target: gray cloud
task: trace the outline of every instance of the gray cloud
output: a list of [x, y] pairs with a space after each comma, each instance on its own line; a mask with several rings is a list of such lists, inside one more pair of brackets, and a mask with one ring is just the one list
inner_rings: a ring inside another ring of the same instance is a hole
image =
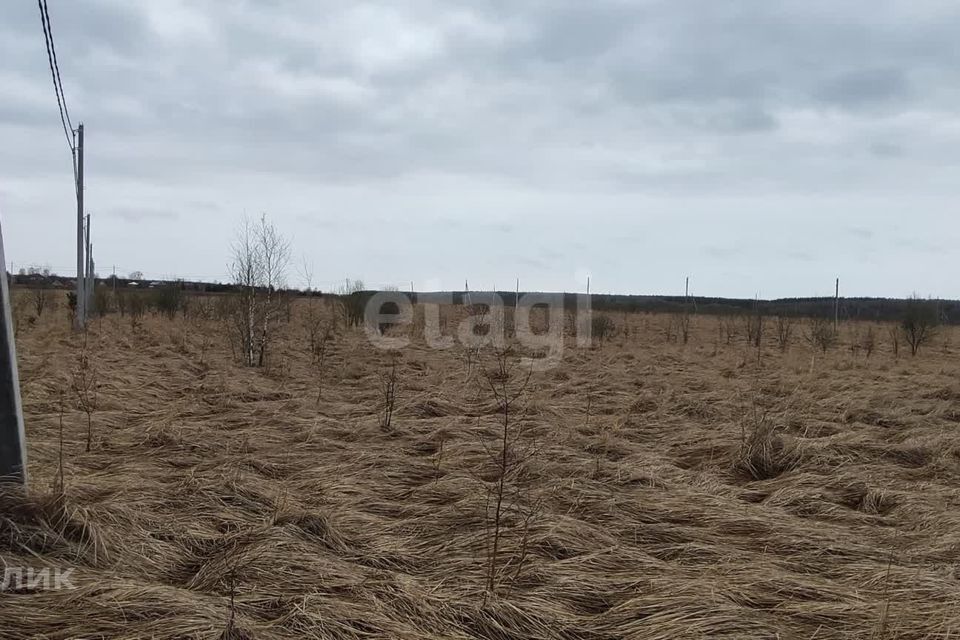
[[[175, 243], [185, 272], [220, 272], [227, 259], [230, 229], [242, 213], [268, 212], [333, 281], [346, 276], [382, 281], [489, 279], [507, 283], [525, 266], [539, 271], [537, 288], [572, 288], [586, 271], [618, 291], [669, 291], [683, 272], [750, 274], [747, 282], [703, 279], [703, 293], [799, 295], [814, 290], [809, 264], [824, 264], [824, 276], [845, 269], [868, 294], [930, 292], [960, 296], [937, 255], [888, 272], [870, 256], [913, 249], [923, 237], [904, 244], [888, 223], [906, 211], [938, 238], [959, 239], [953, 212], [960, 77], [960, 8], [945, 1], [837, 4], [826, 0], [740, 3], [504, 0], [335, 3], [286, 0], [267, 2], [50, 0], [61, 66], [73, 118], [88, 124], [88, 207], [137, 226], [99, 223], [97, 246], [103, 260], [169, 273], [159, 242]], [[5, 180], [5, 225], [15, 259], [71, 264], [69, 223], [48, 242], [35, 241], [37, 227], [69, 216], [73, 191], [35, 7], [25, 3], [8, 6], [0, 32], [0, 80], [8, 90], [0, 112], [0, 174]], [[856, 249], [841, 255], [811, 218], [828, 214], [846, 228], [870, 231]], [[487, 245], [497, 245], [501, 259], [479, 258]], [[615, 256], [606, 250], [615, 238], [625, 238]], [[801, 257], [799, 268], [776, 256]], [[765, 249], [777, 237], [778, 252]]]
[[146, 208], [116, 208], [103, 212], [107, 217], [120, 219], [126, 222], [141, 222], [150, 220], [159, 221], [174, 221], [178, 219], [178, 214], [171, 211]]

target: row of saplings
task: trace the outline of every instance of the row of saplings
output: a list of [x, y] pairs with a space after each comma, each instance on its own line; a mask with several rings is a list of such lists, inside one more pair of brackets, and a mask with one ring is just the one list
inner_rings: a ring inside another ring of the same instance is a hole
[[[251, 342], [257, 351], [250, 364], [260, 363], [264, 330], [269, 334], [270, 322], [290, 321], [293, 295], [274, 291], [267, 305], [262, 302], [262, 293], [249, 296], [257, 300], [254, 306], [244, 304], [246, 294], [208, 296], [188, 294], [179, 284], [175, 283], [145, 291], [115, 290], [108, 287], [97, 287], [92, 298], [89, 313], [92, 318], [102, 318], [111, 312], [129, 318], [132, 326], [137, 327], [145, 314], [150, 313], [172, 319], [180, 315], [187, 319], [216, 319], [229, 323], [238, 318], [241, 328], [236, 339], [245, 344], [239, 348], [249, 356]], [[758, 349], [769, 334], [782, 352], [786, 351], [798, 334], [814, 349], [827, 352], [840, 344], [839, 329], [834, 320], [821, 317], [802, 318], [784, 315], [770, 318], [757, 314], [717, 316], [716, 342], [731, 344], [740, 336]], [[894, 355], [898, 355], [902, 345], [914, 356], [935, 338], [942, 320], [934, 304], [915, 299], [906, 309], [900, 322], [887, 325], [885, 332]], [[48, 310], [55, 310], [58, 306], [57, 291], [36, 287], [15, 298], [14, 313], [18, 325], [32, 324]], [[667, 314], [662, 330], [665, 342], [687, 344], [692, 334], [695, 314], [690, 312]], [[592, 336], [599, 346], [617, 336], [629, 338], [630, 329], [626, 321], [618, 325], [610, 313], [594, 312], [591, 323]], [[875, 326], [867, 325], [862, 330], [858, 328], [849, 341], [850, 351], [870, 357], [876, 349], [880, 338]], [[355, 295], [345, 295], [341, 300], [345, 324], [358, 325], [362, 320], [364, 300]], [[67, 291], [67, 306], [71, 323], [76, 311], [76, 295]], [[253, 332], [241, 329], [250, 326], [253, 319]]]
[[[840, 344], [840, 328], [836, 320], [819, 317], [804, 318], [783, 315], [770, 318], [757, 313], [737, 316], [716, 316], [716, 343], [732, 344], [741, 335], [748, 344], [760, 350], [766, 337], [771, 336], [780, 350], [786, 352], [798, 334], [812, 348], [826, 353]], [[908, 306], [900, 321], [886, 325], [886, 334], [895, 357], [899, 355], [901, 346], [907, 347], [913, 357], [925, 346], [933, 341], [943, 320], [934, 305], [923, 301], [915, 301]], [[694, 313], [675, 313], [667, 316], [661, 327], [665, 342], [687, 344], [692, 336]], [[619, 327], [611, 314], [595, 312], [591, 320], [592, 334], [599, 346], [617, 336], [629, 338], [630, 328], [625, 320]], [[852, 354], [863, 354], [869, 359], [879, 344], [878, 328], [870, 324], [863, 327], [858, 326], [848, 343]]]

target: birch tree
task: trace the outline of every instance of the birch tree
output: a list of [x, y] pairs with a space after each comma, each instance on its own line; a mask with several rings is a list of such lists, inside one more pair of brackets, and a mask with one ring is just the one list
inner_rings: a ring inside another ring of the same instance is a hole
[[233, 259], [230, 268], [232, 279], [237, 288], [237, 298], [234, 311], [230, 315], [228, 328], [231, 332], [241, 360], [248, 366], [264, 366], [273, 334], [279, 320], [279, 290], [285, 285], [291, 250], [289, 242], [263, 214], [256, 223], [244, 217], [232, 246]]

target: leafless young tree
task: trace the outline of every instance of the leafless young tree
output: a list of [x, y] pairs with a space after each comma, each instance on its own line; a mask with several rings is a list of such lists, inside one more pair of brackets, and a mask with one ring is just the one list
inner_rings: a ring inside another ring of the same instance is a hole
[[262, 277], [261, 287], [264, 291], [265, 299], [259, 349], [259, 367], [264, 365], [268, 344], [272, 336], [272, 331], [279, 313], [280, 289], [286, 285], [286, 274], [291, 258], [291, 246], [289, 241], [277, 231], [273, 224], [267, 222], [265, 214], [255, 228], [255, 238], [258, 248], [258, 256], [260, 260]]
[[392, 428], [392, 420], [395, 408], [398, 388], [398, 358], [396, 354], [392, 352], [389, 366], [379, 374], [380, 384], [380, 388], [382, 396], [378, 415], [379, 425], [382, 430], [389, 432]]
[[814, 317], [809, 320], [806, 334], [806, 338], [812, 347], [820, 349], [824, 354], [836, 344], [838, 336], [831, 321], [822, 317]]
[[871, 357], [876, 348], [876, 333], [873, 326], [868, 326], [865, 331], [860, 340], [860, 346], [868, 360]]
[[675, 314], [675, 322], [678, 332], [679, 337], [685, 345], [688, 344], [691, 330], [691, 314], [687, 311], [681, 313]]
[[[537, 502], [524, 508], [525, 497], [519, 487], [510, 485], [516, 483], [525, 464], [537, 451], [535, 443], [531, 446], [527, 441], [527, 428], [515, 405], [527, 391], [532, 371], [519, 372], [509, 349], [495, 351], [493, 367], [483, 369], [483, 381], [499, 407], [500, 425], [497, 442], [491, 445], [483, 444], [496, 471], [488, 488], [487, 513], [487, 526], [488, 536], [486, 584], [488, 594], [494, 594], [503, 571], [507, 566], [514, 565], [513, 579], [520, 575], [526, 555], [529, 527], [539, 508]], [[502, 543], [505, 530], [505, 516], [511, 512], [516, 514], [519, 521], [523, 523], [520, 533], [520, 549], [513, 559], [501, 566]]]
[[365, 305], [368, 298], [364, 295], [365, 285], [363, 281], [359, 279], [355, 280], [346, 279], [343, 285], [336, 288], [345, 325], [351, 327], [358, 327], [363, 324]]
[[718, 334], [719, 338], [729, 345], [733, 342], [733, 340], [737, 335], [737, 325], [733, 316], [729, 317], [726, 317], [722, 316], [718, 316]]
[[44, 281], [37, 284], [37, 286], [30, 290], [35, 314], [38, 319], [42, 316], [43, 312], [46, 308], [50, 297], [46, 282]]
[[229, 328], [232, 333], [241, 359], [247, 366], [264, 366], [274, 330], [280, 316], [279, 289], [284, 286], [290, 259], [290, 244], [263, 215], [256, 223], [245, 218], [242, 222], [232, 247], [233, 259], [230, 269], [233, 281], [239, 290], [234, 311], [231, 315]]
[[934, 338], [939, 319], [937, 312], [933, 305], [925, 302], [915, 296], [908, 302], [908, 307], [901, 323], [902, 332], [905, 340], [910, 347], [912, 356], [916, 356], [922, 346]]
[[79, 407], [86, 414], [87, 429], [85, 450], [89, 452], [92, 448], [93, 434], [92, 417], [99, 405], [99, 387], [98, 374], [88, 346], [88, 333], [84, 330], [76, 367], [73, 372], [71, 387]]
[[781, 315], [776, 318], [776, 327], [775, 325], [777, 342], [781, 352], [786, 352], [789, 347], [793, 331], [793, 318]]
[[611, 340], [616, 329], [616, 325], [611, 317], [605, 314], [594, 314], [591, 320], [592, 334], [596, 341], [598, 346], [602, 348], [602, 342]]
[[748, 343], [758, 348], [762, 345], [764, 323], [763, 315], [758, 311], [745, 315], [743, 319], [745, 331], [747, 337]]
[[895, 359], [899, 357], [900, 346], [902, 334], [900, 326], [894, 325], [889, 328], [889, 335], [891, 342], [891, 346]]
[[326, 361], [329, 348], [334, 339], [336, 323], [334, 318], [323, 312], [321, 301], [314, 295], [313, 286], [313, 268], [304, 261], [300, 271], [306, 285], [306, 290], [309, 295], [304, 307], [302, 318], [304, 334], [311, 357], [311, 363], [315, 371], [318, 392], [316, 399], [318, 406], [321, 400]]

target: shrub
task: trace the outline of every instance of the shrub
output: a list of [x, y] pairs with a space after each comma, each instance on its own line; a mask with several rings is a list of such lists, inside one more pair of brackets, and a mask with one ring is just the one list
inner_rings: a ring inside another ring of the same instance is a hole
[[110, 291], [102, 287], [95, 289], [93, 299], [93, 310], [95, 314], [101, 318], [113, 310], [113, 297]]
[[184, 305], [184, 294], [180, 283], [175, 284], [167, 285], [152, 292], [149, 301], [149, 305], [154, 312], [165, 316], [172, 320]]
[[591, 320], [591, 328], [592, 334], [599, 344], [611, 339], [615, 331], [616, 327], [615, 323], [608, 315], [602, 314], [593, 314]]
[[786, 352], [789, 347], [793, 331], [793, 318], [786, 316], [777, 316], [775, 330], [776, 328], [776, 339], [781, 352]]
[[809, 320], [806, 336], [807, 341], [815, 348], [819, 349], [825, 353], [835, 345], [837, 341], [837, 334], [832, 323], [827, 319], [820, 317], [814, 317]]
[[347, 279], [344, 285], [338, 289], [337, 293], [346, 326], [357, 327], [363, 324], [366, 304], [372, 296], [372, 292], [365, 291], [364, 284], [361, 280], [352, 281]]
[[936, 328], [939, 323], [939, 318], [936, 307], [930, 302], [925, 302], [914, 296], [910, 301], [904, 315], [901, 326], [905, 340], [910, 347], [912, 356], [916, 356], [922, 346], [934, 338], [936, 334]]

